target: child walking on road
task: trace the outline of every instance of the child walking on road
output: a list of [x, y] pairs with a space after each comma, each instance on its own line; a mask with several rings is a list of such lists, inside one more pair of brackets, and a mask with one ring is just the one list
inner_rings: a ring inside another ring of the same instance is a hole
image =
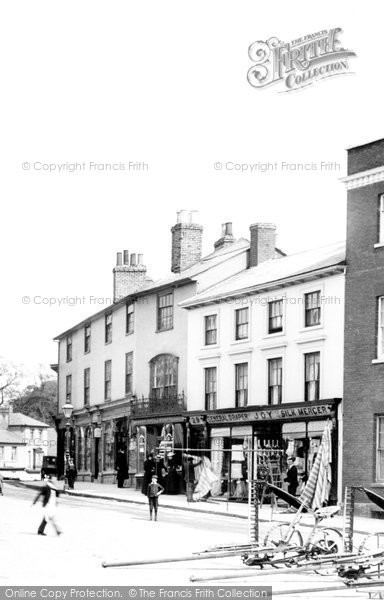
[[157, 481], [157, 476], [153, 474], [151, 483], [149, 483], [147, 493], [149, 504], [150, 516], [150, 520], [152, 520], [153, 509], [155, 513], [154, 520], [157, 521], [158, 503], [158, 497], [164, 490], [163, 486], [160, 485]]

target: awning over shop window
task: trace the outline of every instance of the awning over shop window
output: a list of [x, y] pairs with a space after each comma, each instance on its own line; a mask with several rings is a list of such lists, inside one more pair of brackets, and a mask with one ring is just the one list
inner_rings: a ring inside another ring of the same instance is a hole
[[308, 437], [322, 436], [323, 433], [327, 422], [326, 420], [324, 420], [320, 421], [308, 422]]
[[211, 437], [230, 437], [230, 428], [228, 427], [222, 428], [212, 428], [210, 433]]
[[299, 422], [297, 423], [287, 423], [282, 425], [282, 435], [291, 439], [301, 439], [306, 437], [306, 426], [305, 422]]

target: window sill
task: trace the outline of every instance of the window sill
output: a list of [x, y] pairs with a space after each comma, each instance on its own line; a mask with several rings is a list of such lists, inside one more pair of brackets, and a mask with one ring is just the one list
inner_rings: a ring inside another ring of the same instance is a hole
[[108, 341], [105, 341], [105, 345], [108, 345], [112, 343], [112, 340]]
[[162, 329], [158, 329], [157, 328], [156, 333], [160, 333], [173, 330], [174, 329], [173, 325], [172, 327]]
[[274, 339], [276, 338], [285, 336], [287, 334], [283, 331], [279, 332], [271, 333], [268, 333], [261, 339], [265, 340]]
[[126, 334], [124, 335], [129, 336], [134, 334], [134, 331], [130, 331], [132, 332], [126, 332]]
[[324, 327], [323, 323], [318, 325], [308, 326], [303, 328], [299, 330], [299, 333], [304, 333], [308, 331], [312, 331], [325, 328]]
[[88, 351], [84, 351], [84, 355], [90, 354], [91, 350], [86, 350]]
[[201, 347], [201, 351], [203, 351], [211, 349], [217, 349], [219, 348], [219, 344], [215, 343], [217, 344], [208, 344]]
[[283, 342], [278, 342], [270, 344], [264, 344], [259, 346], [259, 349], [263, 351], [273, 350], [287, 347], [288, 344], [289, 343], [281, 341]]
[[382, 358], [373, 359], [371, 362], [373, 364], [384, 364], [384, 357]]
[[238, 340], [235, 340], [230, 343], [231, 346], [234, 346], [246, 343], [250, 343], [250, 337]]
[[301, 339], [295, 340], [296, 344], [300, 344], [298, 345], [304, 344], [308, 344], [320, 342], [326, 340], [327, 335], [319, 335], [321, 336], [313, 337], [309, 337], [306, 339]]
[[375, 243], [374, 246], [374, 248], [379, 248], [384, 247], [384, 242], [378, 242], [380, 243]]

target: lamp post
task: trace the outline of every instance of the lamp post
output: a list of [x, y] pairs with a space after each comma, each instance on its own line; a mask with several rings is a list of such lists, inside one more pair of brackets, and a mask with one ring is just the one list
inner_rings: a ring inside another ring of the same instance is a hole
[[70, 452], [70, 421], [72, 414], [73, 410], [73, 406], [70, 402], [66, 402], [62, 408], [64, 416], [66, 420], [65, 444], [65, 463], [64, 467], [65, 471], [64, 476], [64, 490], [68, 489], [68, 481], [67, 474]]

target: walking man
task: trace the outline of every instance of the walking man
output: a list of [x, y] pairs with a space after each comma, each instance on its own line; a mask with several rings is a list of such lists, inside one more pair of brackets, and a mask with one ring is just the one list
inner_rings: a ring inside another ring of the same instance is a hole
[[152, 520], [153, 509], [155, 514], [154, 516], [154, 520], [157, 521], [158, 503], [158, 497], [164, 490], [163, 486], [158, 483], [157, 479], [158, 479], [156, 475], [153, 475], [151, 483], [148, 486], [147, 496], [148, 496], [150, 515], [150, 520]]
[[297, 468], [294, 463], [295, 463], [295, 457], [288, 457], [288, 469], [286, 478], [283, 480], [288, 483], [288, 491], [291, 495], [295, 496], [298, 485], [298, 477]]
[[45, 529], [48, 522], [53, 526], [58, 536], [62, 533], [56, 519], [56, 499], [60, 492], [59, 491], [52, 480], [52, 476], [49, 476], [48, 480], [44, 486], [41, 489], [34, 500], [33, 505], [41, 498], [42, 500], [42, 505], [44, 509], [44, 516], [38, 529], [38, 535], [46, 536]]
[[74, 484], [76, 480], [77, 474], [77, 470], [75, 466], [74, 461], [71, 457], [68, 462], [68, 466], [66, 471], [66, 475], [68, 480], [68, 485], [69, 489], [74, 489]]
[[128, 475], [128, 468], [125, 453], [123, 449], [119, 449], [117, 456], [116, 462], [117, 480], [118, 488], [123, 488], [125, 479], [127, 479]]

